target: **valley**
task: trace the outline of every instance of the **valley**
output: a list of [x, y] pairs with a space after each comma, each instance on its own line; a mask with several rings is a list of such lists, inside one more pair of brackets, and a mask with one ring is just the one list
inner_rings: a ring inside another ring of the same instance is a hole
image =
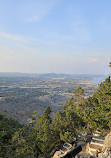
[[8, 118], [13, 118], [19, 121], [19, 123], [23, 124], [28, 122], [32, 116], [34, 111], [37, 111], [37, 117], [41, 115], [44, 110], [46, 106], [50, 106], [52, 111], [51, 116], [53, 118], [58, 110], [62, 110], [62, 107], [67, 100], [74, 96], [75, 95], [71, 93], [80, 85], [84, 90], [85, 92], [85, 97], [90, 96], [95, 92], [97, 88], [97, 84], [93, 83], [94, 76], [77, 75], [49, 74], [40, 74], [42, 75], [34, 76], [18, 76], [0, 77], [0, 112], [2, 113], [6, 113]]

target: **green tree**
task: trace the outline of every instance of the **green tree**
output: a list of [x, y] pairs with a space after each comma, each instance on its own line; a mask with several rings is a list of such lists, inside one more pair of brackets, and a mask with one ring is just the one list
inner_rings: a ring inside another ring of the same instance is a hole
[[46, 108], [41, 116], [37, 118], [37, 121], [35, 129], [37, 134], [38, 143], [39, 147], [44, 155], [45, 155], [46, 158], [47, 158], [51, 157], [49, 155], [52, 150], [54, 146], [53, 135], [53, 131], [51, 129], [51, 125], [52, 121], [50, 117], [50, 114], [51, 110], [49, 106], [47, 107]]
[[19, 123], [15, 120], [14, 119], [10, 119], [6, 118], [6, 115], [4, 114], [0, 114], [0, 152], [1, 150], [0, 155], [0, 157], [7, 157], [8, 155], [8, 153], [11, 147], [13, 146], [12, 139], [13, 134], [21, 127]]
[[27, 158], [33, 158], [37, 157], [38, 158], [42, 156], [40, 155], [44, 155], [43, 154], [39, 146], [39, 142], [37, 132], [35, 129], [36, 118], [36, 114], [38, 113], [34, 112], [32, 117], [30, 121], [25, 125], [17, 131], [14, 134], [12, 138], [12, 141], [14, 145], [14, 150], [12, 150], [11, 155], [11, 157], [24, 158], [24, 157]]
[[109, 67], [111, 67], [111, 61], [109, 64]]
[[57, 136], [59, 144], [60, 142], [64, 141], [64, 142], [68, 140], [70, 141], [74, 139], [74, 137], [78, 137], [77, 136], [80, 131], [80, 130], [84, 124], [83, 120], [81, 119], [75, 111], [74, 109], [74, 105], [72, 108], [73, 99], [71, 97], [71, 100], [64, 105], [63, 110], [62, 112], [57, 112], [57, 113], [53, 121], [53, 128], [58, 137]]
[[76, 95], [75, 96], [79, 97], [77, 96], [84, 96], [85, 94], [84, 93], [84, 89], [80, 86], [78, 86], [77, 89], [76, 89], [72, 92]]

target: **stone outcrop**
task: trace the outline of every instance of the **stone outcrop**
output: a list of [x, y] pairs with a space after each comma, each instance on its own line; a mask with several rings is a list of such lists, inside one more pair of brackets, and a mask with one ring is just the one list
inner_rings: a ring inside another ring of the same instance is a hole
[[106, 157], [110, 158], [111, 156], [111, 132], [105, 137], [104, 144], [102, 150], [101, 158], [102, 157]]
[[103, 151], [107, 150], [111, 150], [111, 131], [105, 138], [104, 142]]

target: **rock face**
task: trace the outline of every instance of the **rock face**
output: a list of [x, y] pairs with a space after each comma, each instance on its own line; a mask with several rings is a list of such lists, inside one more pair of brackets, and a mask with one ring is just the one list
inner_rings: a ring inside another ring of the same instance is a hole
[[104, 143], [103, 150], [111, 150], [111, 131], [105, 138]]
[[105, 138], [103, 147], [102, 151], [103, 149], [103, 155], [108, 155], [109, 154], [110, 156], [111, 152], [111, 131]]

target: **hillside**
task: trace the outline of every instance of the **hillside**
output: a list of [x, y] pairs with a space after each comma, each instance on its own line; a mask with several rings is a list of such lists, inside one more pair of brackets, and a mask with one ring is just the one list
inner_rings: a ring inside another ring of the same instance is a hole
[[0, 77], [0, 111], [3, 113], [7, 113], [7, 117], [16, 119], [21, 123], [27, 123], [27, 122], [31, 117], [32, 116], [34, 111], [37, 111], [37, 116], [40, 116], [43, 112], [46, 106], [50, 106], [52, 111], [52, 118], [58, 110], [62, 110], [62, 106], [63, 106], [65, 102], [73, 96], [72, 91], [77, 88], [77, 86], [81, 85], [84, 89], [87, 96], [92, 94], [96, 91], [97, 87], [98, 86], [94, 83], [93, 83], [91, 78], [88, 78], [84, 76], [75, 76], [73, 79], [71, 76], [58, 74], [60, 75], [54, 74], [42, 74], [38, 77]]
[[103, 137], [105, 133], [109, 133], [111, 129], [111, 81], [109, 76], [104, 82], [100, 84], [97, 90], [94, 94], [93, 96], [88, 97], [84, 100], [84, 96], [79, 95], [79, 92], [75, 99], [73, 97], [67, 101], [63, 107], [61, 113], [59, 110], [52, 121], [50, 117], [51, 110], [50, 107], [46, 107], [42, 115], [37, 118], [37, 121], [36, 118], [36, 113], [34, 113], [30, 122], [26, 125], [18, 129], [18, 125], [16, 123], [16, 129], [13, 127], [16, 132], [14, 134], [14, 131], [9, 131], [11, 124], [8, 124], [8, 126], [4, 128], [5, 130], [4, 132], [3, 130], [3, 122], [5, 121], [3, 117], [1, 117], [1, 128], [3, 132], [2, 134], [1, 132], [1, 138], [3, 147], [1, 147], [2, 152], [1, 154], [3, 158], [8, 152], [8, 157], [18, 157], [16, 158], [23, 157], [33, 157], [31, 158], [38, 157], [42, 157], [49, 158], [50, 156], [51, 151], [58, 148], [62, 146], [64, 142], [73, 140], [76, 136], [77, 137], [80, 132], [88, 130], [91, 133], [96, 130], [101, 131], [102, 135], [100, 136]]

